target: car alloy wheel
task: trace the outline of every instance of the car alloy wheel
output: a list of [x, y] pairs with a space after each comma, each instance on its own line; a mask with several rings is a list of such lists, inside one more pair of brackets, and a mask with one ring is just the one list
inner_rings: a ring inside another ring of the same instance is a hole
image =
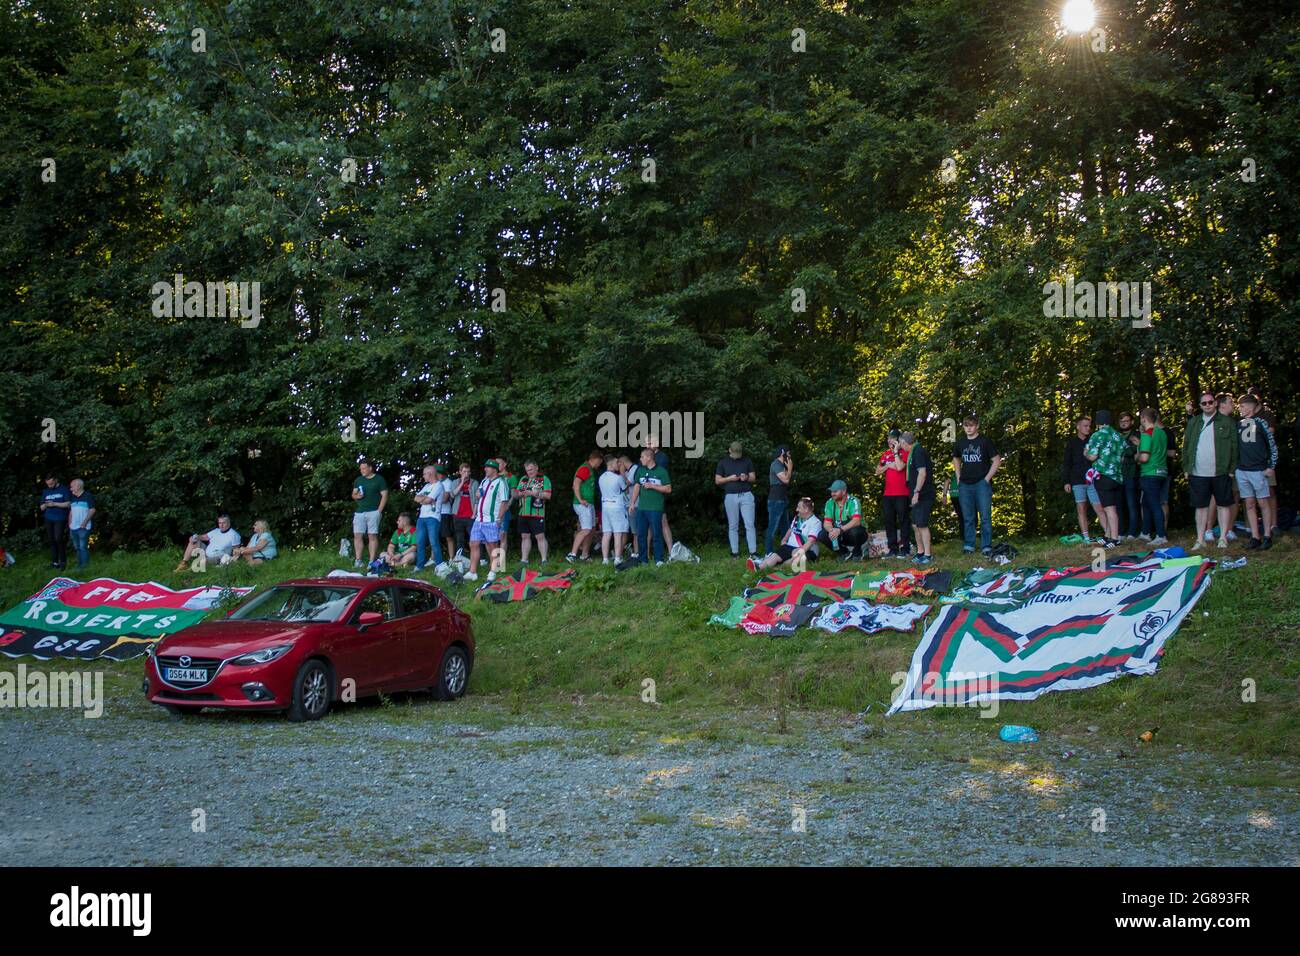
[[315, 668], [304, 678], [303, 689], [303, 700], [304, 708], [310, 715], [316, 715], [324, 709], [328, 695], [328, 681], [323, 669]]
[[298, 671], [293, 686], [292, 700], [287, 712], [288, 719], [295, 722], [307, 721], [320, 719], [328, 712], [332, 697], [332, 684], [327, 665], [321, 660], [313, 659], [305, 662]]
[[464, 657], [459, 654], [449, 655], [444, 667], [444, 682], [449, 692], [453, 695], [458, 695], [463, 691], [466, 677], [466, 666]]

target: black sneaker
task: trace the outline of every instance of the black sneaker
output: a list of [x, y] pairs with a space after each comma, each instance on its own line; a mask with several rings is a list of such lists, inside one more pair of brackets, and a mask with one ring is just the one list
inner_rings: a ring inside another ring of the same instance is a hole
[[981, 549], [981, 554], [986, 557], [991, 556], [991, 547], [985, 547]]
[[1271, 548], [1273, 543], [1271, 536], [1267, 536], [1262, 539], [1262, 542], [1260, 546], [1261, 550], [1267, 550]]
[[577, 559], [577, 555], [573, 553], [568, 553], [565, 558], [566, 562], [573, 564]]
[[1251, 538], [1249, 542], [1244, 546], [1245, 550], [1256, 550], [1262, 548], [1262, 541], [1258, 538]]

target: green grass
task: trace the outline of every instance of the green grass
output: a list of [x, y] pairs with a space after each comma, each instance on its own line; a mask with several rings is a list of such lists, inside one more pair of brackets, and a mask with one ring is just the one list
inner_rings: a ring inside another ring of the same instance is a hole
[[[835, 636], [804, 628], [791, 640], [756, 637], [705, 623], [754, 577], [720, 551], [705, 551], [702, 563], [618, 573], [585, 563], [571, 592], [508, 605], [474, 602], [467, 586], [452, 590], [452, 596], [473, 615], [478, 652], [469, 701], [443, 708], [404, 705], [359, 707], [359, 720], [466, 722], [489, 726], [542, 721], [716, 740], [783, 740], [799, 725], [839, 720], [867, 710], [865, 748], [879, 735], [896, 745], [910, 741], [936, 752], [992, 737], [1001, 723], [1024, 723], [1063, 741], [1087, 738], [1121, 750], [1175, 750], [1178, 745], [1227, 755], [1295, 761], [1300, 752], [1300, 575], [1297, 571], [1300, 539], [1288, 535], [1270, 553], [1252, 556], [1246, 569], [1218, 572], [1205, 596], [1169, 643], [1157, 676], [1120, 679], [1095, 689], [1047, 695], [1034, 702], [1003, 702], [996, 720], [980, 719], [976, 710], [941, 708], [881, 720], [893, 690], [891, 675], [906, 670], [920, 634], [885, 633], [868, 637], [852, 631]], [[172, 572], [177, 556], [171, 552], [95, 554], [88, 572], [125, 581], [153, 580], [176, 588], [201, 583], [241, 585], [323, 574], [342, 561], [329, 551], [288, 551], [269, 568], [212, 568], [205, 575]], [[37, 552], [0, 571], [0, 605], [9, 608], [44, 584], [53, 574]], [[1061, 566], [1084, 564], [1092, 557], [1084, 546], [1061, 546], [1052, 539], [1018, 544], [1020, 565]], [[139, 694], [140, 662], [104, 663], [107, 691], [144, 706]], [[936, 567], [961, 573], [978, 563], [947, 542], [936, 549]], [[1295, 776], [1292, 767], [1259, 767], [1261, 781]], [[657, 704], [641, 702], [644, 680], [654, 680]], [[1254, 681], [1256, 702], [1242, 702], [1243, 680]], [[1137, 736], [1154, 728], [1156, 741], [1142, 744]]]

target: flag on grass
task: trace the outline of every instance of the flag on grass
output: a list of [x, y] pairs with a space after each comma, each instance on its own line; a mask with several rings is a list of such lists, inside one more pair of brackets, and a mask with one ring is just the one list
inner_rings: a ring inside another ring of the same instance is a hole
[[137, 585], [100, 577], [84, 583], [62, 577], [51, 580], [40, 591], [0, 616], [0, 651], [11, 657], [31, 655], [41, 659], [60, 657], [88, 660], [100, 657], [121, 661], [140, 656], [161, 639], [203, 619], [221, 600], [241, 597], [252, 591], [252, 587], [232, 588], [208, 586], [176, 590], [151, 582]]
[[476, 593], [476, 598], [501, 603], [528, 600], [542, 593], [562, 591], [570, 587], [577, 575], [577, 568], [568, 568], [556, 573], [545, 573], [536, 569], [522, 568], [514, 574], [500, 577], [482, 586]]
[[1192, 566], [1134, 566], [1096, 571], [1086, 568], [1039, 574], [1030, 587], [1021, 575], [1001, 583], [1005, 596], [997, 607], [957, 603], [943, 607], [925, 633], [914, 654], [904, 686], [888, 713], [943, 705], [972, 706], [992, 700], [1037, 698], [1042, 693], [1091, 687], [1127, 674], [1154, 674], [1167, 641], [1209, 585], [1211, 561]]
[[752, 603], [769, 605], [775, 607], [784, 604], [806, 604], [846, 600], [850, 595], [854, 577], [853, 573], [835, 574], [820, 574], [812, 569], [795, 574], [777, 572], [764, 577], [754, 586], [744, 592], [743, 597]]

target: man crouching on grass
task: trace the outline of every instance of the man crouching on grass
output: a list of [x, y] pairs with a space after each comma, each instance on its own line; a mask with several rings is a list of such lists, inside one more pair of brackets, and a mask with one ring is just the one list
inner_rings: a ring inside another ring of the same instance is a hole
[[812, 500], [806, 497], [799, 500], [796, 507], [796, 517], [788, 529], [781, 544], [776, 551], [765, 556], [760, 563], [750, 558], [747, 563], [749, 570], [760, 573], [789, 561], [800, 555], [810, 562], [817, 560], [819, 548], [818, 536], [823, 527], [814, 514], [814, 508]]

